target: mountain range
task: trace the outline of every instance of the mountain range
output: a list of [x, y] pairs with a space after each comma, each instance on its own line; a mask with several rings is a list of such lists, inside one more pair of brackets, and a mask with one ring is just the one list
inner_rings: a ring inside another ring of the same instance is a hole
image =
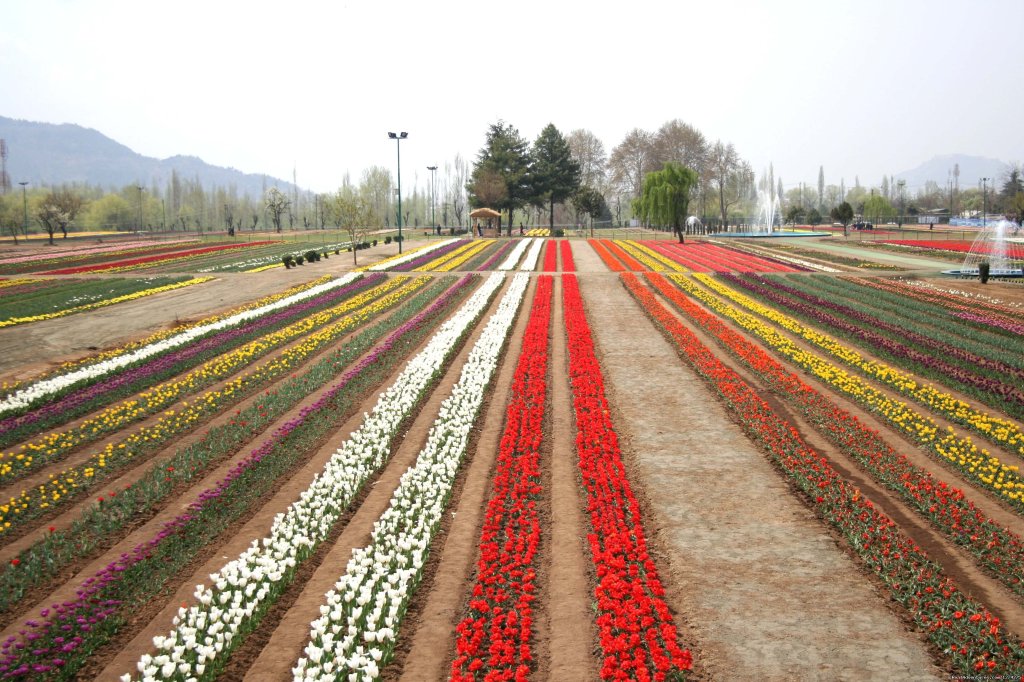
[[[74, 124], [53, 124], [0, 117], [0, 139], [4, 140], [8, 149], [7, 170], [13, 184], [26, 180], [33, 186], [85, 183], [106, 188], [118, 188], [137, 183], [162, 187], [170, 179], [172, 171], [187, 180], [198, 179], [205, 189], [235, 187], [239, 193], [261, 198], [265, 187], [276, 186], [287, 192], [292, 192], [292, 183], [276, 178], [208, 164], [198, 157], [177, 155], [164, 159], [143, 156], [97, 131]], [[981, 178], [990, 178], [990, 187], [1000, 187], [1011, 165], [997, 159], [959, 154], [936, 157], [914, 168], [894, 175], [892, 180], [904, 180], [909, 191], [915, 192], [931, 180], [941, 188], [946, 188], [954, 167], [959, 166], [959, 187], [981, 186]]]
[[178, 155], [163, 159], [144, 156], [95, 130], [74, 124], [55, 124], [20, 120], [0, 116], [0, 139], [4, 139], [8, 151], [7, 170], [13, 185], [26, 180], [34, 187], [45, 185], [58, 186], [67, 183], [84, 183], [118, 189], [131, 184], [163, 187], [175, 171], [182, 180], [198, 180], [205, 189], [235, 187], [240, 195], [248, 195], [254, 198], [261, 197], [265, 187], [276, 186], [287, 192], [292, 192], [292, 183], [276, 178], [208, 164], [198, 157]]

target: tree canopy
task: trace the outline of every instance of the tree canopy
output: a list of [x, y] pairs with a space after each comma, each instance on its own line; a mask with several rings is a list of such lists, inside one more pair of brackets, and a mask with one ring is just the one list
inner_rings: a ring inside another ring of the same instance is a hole
[[532, 190], [529, 176], [530, 170], [530, 157], [527, 142], [512, 125], [500, 121], [491, 125], [486, 136], [485, 146], [479, 152], [467, 190], [470, 195], [470, 203], [475, 207], [485, 206], [489, 202], [478, 191], [484, 184], [491, 185], [496, 177], [505, 187], [504, 196], [491, 203], [491, 208], [508, 211], [509, 219], [509, 234], [511, 234], [512, 212], [526, 205], [530, 199]]
[[682, 243], [684, 239], [684, 226], [688, 213], [690, 190], [698, 183], [698, 177], [695, 171], [673, 162], [667, 162], [662, 170], [647, 173], [644, 179], [640, 197], [633, 201], [634, 212], [645, 222], [671, 227]]

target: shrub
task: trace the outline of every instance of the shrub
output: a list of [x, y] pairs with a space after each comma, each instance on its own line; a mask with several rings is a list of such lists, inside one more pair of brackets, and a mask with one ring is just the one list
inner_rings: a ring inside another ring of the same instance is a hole
[[378, 240], [376, 239], [375, 238], [372, 242], [372, 246], [376, 247], [378, 243]]
[[564, 229], [560, 228], [556, 228], [553, 233], [554, 238], [555, 237], [563, 237], [564, 235]]
[[295, 263], [298, 265], [303, 265], [304, 259], [302, 255], [298, 255], [296, 256], [295, 257]]
[[294, 265], [294, 261], [292, 255], [285, 255], [282, 257], [282, 261], [286, 269], [290, 269]]
[[304, 254], [306, 262], [312, 263], [320, 260], [320, 256], [317, 252], [313, 250], [309, 250]]
[[384, 237], [384, 244], [387, 245], [391, 243], [392, 241], [392, 237], [389, 235]]

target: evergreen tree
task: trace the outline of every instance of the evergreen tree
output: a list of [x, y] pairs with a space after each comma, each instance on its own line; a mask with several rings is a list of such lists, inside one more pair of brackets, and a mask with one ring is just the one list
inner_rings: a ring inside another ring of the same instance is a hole
[[[531, 197], [530, 168], [530, 160], [527, 143], [512, 125], [501, 121], [491, 125], [487, 133], [485, 146], [479, 152], [467, 190], [470, 196], [470, 204], [477, 208], [484, 205], [483, 199], [476, 190], [477, 184], [486, 182], [491, 183], [497, 177], [505, 186], [504, 196], [491, 207], [500, 210], [508, 210], [508, 234], [511, 235], [512, 217], [513, 210], [524, 207]], [[499, 233], [501, 226], [501, 218], [499, 218]]]
[[580, 166], [574, 159], [567, 141], [553, 124], [548, 124], [542, 131], [533, 145], [531, 152], [531, 176], [533, 193], [532, 202], [538, 206], [547, 206], [549, 214], [549, 228], [554, 231], [554, 207], [556, 203], [562, 203], [576, 192], [580, 186]]

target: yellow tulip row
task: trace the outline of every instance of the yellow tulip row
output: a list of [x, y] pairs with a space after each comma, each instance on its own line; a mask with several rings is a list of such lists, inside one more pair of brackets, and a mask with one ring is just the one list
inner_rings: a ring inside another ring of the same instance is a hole
[[402, 253], [396, 254], [390, 257], [354, 269], [355, 272], [365, 271], [371, 267], [375, 267], [385, 269], [387, 265], [392, 261], [407, 257], [412, 254], [431, 246], [431, 244], [429, 243], [414, 249], [407, 249]]
[[276, 268], [284, 267], [283, 262], [277, 262], [243, 271], [246, 273], [257, 273], [265, 271]]
[[632, 240], [615, 240], [617, 244], [642, 263], [646, 265], [654, 271], [659, 272], [666, 270], [670, 270], [676, 272], [685, 272], [688, 270], [680, 264], [644, 245]]
[[419, 272], [442, 271], [447, 271], [444, 265], [450, 261], [457, 258], [471, 250], [479, 243], [471, 241], [450, 252], [443, 254], [419, 267], [413, 270]]
[[[944, 434], [931, 418], [918, 412], [905, 402], [891, 398], [873, 387], [866, 381], [798, 347], [780, 332], [752, 315], [736, 309], [705, 290], [698, 287], [682, 275], [669, 275], [681, 288], [759, 337], [771, 347], [838, 390], [865, 405], [915, 440], [919, 444], [930, 449], [1000, 495], [1015, 501], [1024, 501], [1024, 482], [1015, 465], [1006, 465], [983, 449], [976, 446], [969, 437], [961, 437], [949, 426]], [[806, 340], [843, 358], [859, 358], [858, 354], [842, 346], [827, 336], [810, 329], [722, 284], [708, 274], [693, 274], [694, 278], [718, 293], [802, 336]], [[882, 382], [898, 387], [902, 381], [914, 382], [909, 377], [880, 363], [869, 363], [862, 360], [857, 365]], [[979, 418], [1012, 426], [1009, 422], [978, 413]], [[936, 397], [944, 395], [936, 389], [929, 387]]]
[[28, 278], [18, 278], [14, 279], [4, 279], [0, 280], [0, 288], [10, 287], [35, 283], [43, 280]]
[[254, 340], [234, 350], [212, 359], [181, 377], [164, 382], [141, 393], [137, 396], [106, 408], [96, 416], [85, 420], [72, 429], [48, 434], [37, 441], [23, 444], [13, 451], [0, 454], [0, 485], [6, 479], [34, 465], [37, 455], [50, 459], [104, 433], [109, 433], [158, 410], [197, 390], [199, 386], [228, 376], [251, 362], [256, 357], [306, 334], [312, 329], [323, 326], [363, 306], [370, 299], [382, 295], [406, 282], [409, 277], [395, 277], [359, 296], [299, 320], [284, 328]]
[[[123, 346], [96, 354], [84, 359], [63, 363], [57, 370], [46, 375], [51, 377], [84, 365], [96, 363], [125, 354], [147, 345], [158, 342], [168, 337], [194, 327], [213, 323], [244, 311], [261, 307], [330, 281], [334, 276], [324, 275], [309, 282], [296, 285], [280, 293], [270, 295], [226, 312], [203, 319], [194, 323], [161, 330], [142, 340], [131, 342]], [[12, 391], [23, 385], [24, 380], [0, 384], [0, 391]], [[37, 380], [42, 377], [37, 377], [31, 381]]]
[[44, 320], [57, 318], [72, 314], [95, 309], [152, 295], [207, 282], [213, 279], [213, 277], [199, 277], [193, 279], [143, 290], [111, 298], [48, 313], [24, 317], [17, 317], [0, 320], [0, 328]]
[[[466, 249], [462, 254], [452, 258], [446, 263], [435, 268], [436, 271], [443, 272], [448, 272], [459, 267], [472, 258], [494, 243], [493, 239], [473, 242], [469, 245], [471, 248]], [[449, 255], [455, 256], [455, 253]]]
[[[425, 274], [409, 282], [409, 277], [397, 277], [352, 299], [354, 311], [331, 325], [320, 330], [244, 375], [234, 378], [220, 389], [208, 391], [191, 401], [183, 401], [178, 409], [170, 409], [154, 424], [130, 435], [118, 444], [110, 443], [79, 466], [50, 475], [49, 480], [10, 498], [6, 504], [0, 504], [0, 535], [12, 526], [11, 519], [34, 509], [46, 509], [90, 483], [103, 470], [134, 457], [134, 450], [149, 441], [159, 441], [169, 434], [179, 434], [194, 426], [202, 419], [219, 410], [224, 403], [232, 401], [235, 394], [244, 391], [247, 385], [259, 384], [268, 378], [288, 372], [311, 355], [358, 324], [403, 300], [433, 279]], [[393, 291], [366, 305], [388, 288]], [[395, 291], [394, 282], [405, 283]]]

